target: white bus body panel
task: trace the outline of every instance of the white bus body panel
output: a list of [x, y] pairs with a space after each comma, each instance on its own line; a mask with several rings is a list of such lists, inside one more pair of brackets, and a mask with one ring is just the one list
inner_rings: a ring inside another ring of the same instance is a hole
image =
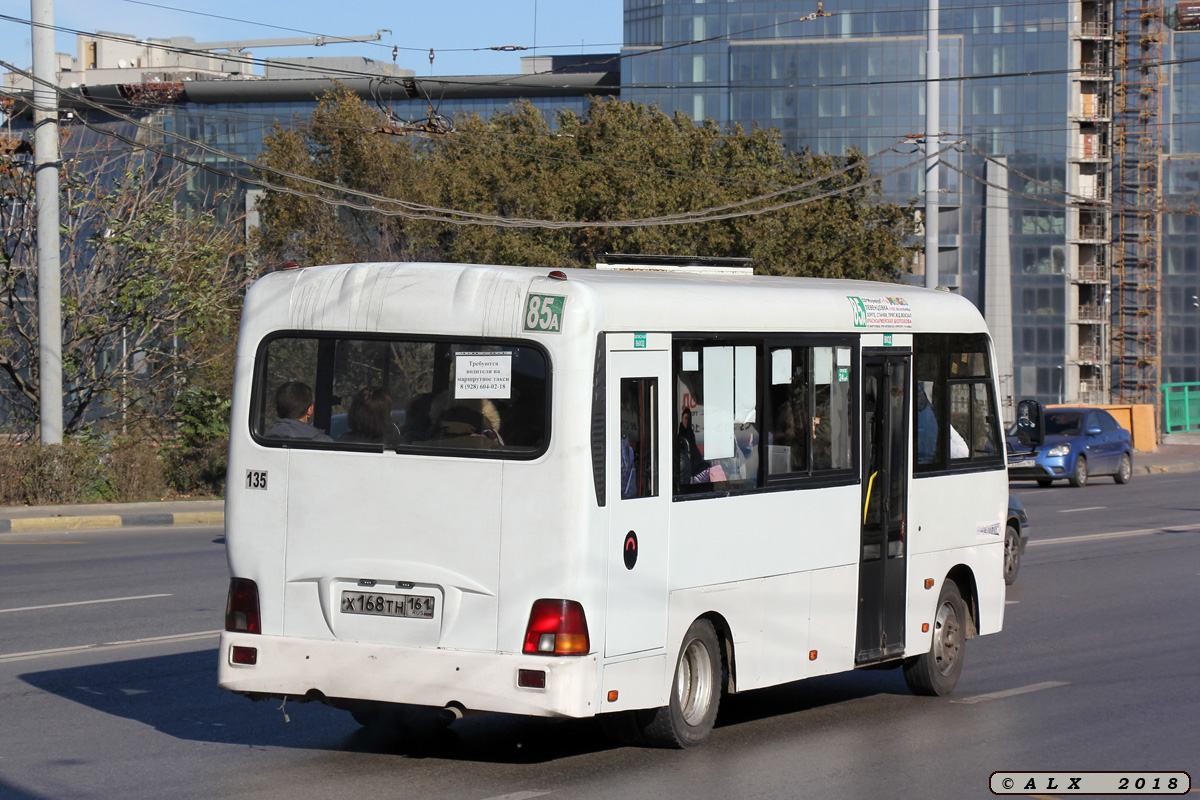
[[[615, 569], [612, 475], [604, 507], [596, 505], [590, 429], [595, 352], [604, 332], [758, 331], [861, 335], [862, 346], [883, 344], [883, 334], [854, 327], [847, 295], [906, 297], [913, 322], [893, 343], [910, 345], [912, 332], [987, 331], [977, 310], [965, 299], [909, 287], [857, 282], [565, 270], [568, 280], [549, 279], [545, 270], [441, 264], [383, 264], [315, 268], [274, 273], [257, 282], [247, 295], [236, 365], [227, 504], [228, 555], [232, 575], [252, 579], [259, 586], [263, 635], [222, 634], [219, 684], [239, 692], [357, 698], [547, 716], [576, 716], [666, 704], [680, 643], [689, 625], [703, 614], [720, 618], [731, 631], [738, 691], [854, 668], [861, 485], [759, 493], [669, 503], [665, 636], [634, 640], [619, 656], [605, 656], [610, 574]], [[256, 350], [266, 334], [290, 330], [519, 338], [545, 346], [552, 367], [551, 434], [547, 451], [533, 462], [261, 447], [250, 438], [247, 422]], [[1004, 471], [909, 480], [910, 535], [906, 655], [929, 651], [930, 638], [919, 626], [931, 618], [942, 580], [958, 564], [972, 564], [979, 596], [980, 634], [999, 630], [1003, 619], [1002, 551], [1006, 477]], [[542, 597], [576, 599], [586, 610], [592, 654], [557, 658], [520, 654], [532, 601]], [[339, 593], [363, 580], [411, 582], [436, 594], [435, 620], [371, 618], [338, 613]], [[559, 335], [523, 331], [523, 304], [530, 291], [565, 296], [564, 331]], [[546, 690], [518, 688], [517, 669], [545, 670]], [[258, 648], [257, 666], [232, 664], [233, 644]], [[269, 473], [267, 490], [246, 488], [244, 474], [251, 469]], [[944, 516], [976, 519], [974, 531], [954, 530], [938, 521]], [[735, 292], [740, 313], [714, 313]], [[669, 494], [671, 466], [664, 463], [661, 492]], [[665, 413], [661, 437], [672, 438], [674, 421]], [[664, 407], [673, 388], [663, 384]]]

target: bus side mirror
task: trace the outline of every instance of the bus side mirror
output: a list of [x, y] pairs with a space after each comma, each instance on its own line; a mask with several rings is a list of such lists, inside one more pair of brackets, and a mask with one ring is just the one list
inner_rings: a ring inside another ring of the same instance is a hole
[[1045, 437], [1042, 408], [1038, 402], [1034, 400], [1029, 399], [1018, 402], [1016, 424], [1018, 441], [1023, 447], [1033, 448], [1043, 444]]

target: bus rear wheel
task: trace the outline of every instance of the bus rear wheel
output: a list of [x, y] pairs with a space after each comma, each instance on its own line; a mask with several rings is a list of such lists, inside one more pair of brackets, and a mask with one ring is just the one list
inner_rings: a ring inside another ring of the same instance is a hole
[[942, 588], [935, 614], [933, 640], [929, 652], [906, 660], [903, 666], [905, 681], [914, 694], [932, 696], [945, 696], [952, 692], [961, 674], [963, 664], [967, 619], [966, 607], [955, 581], [947, 579]]
[[645, 744], [658, 747], [685, 748], [697, 746], [706, 740], [714, 726], [722, 689], [720, 646], [715, 630], [709, 620], [699, 619], [692, 623], [684, 638], [678, 658], [668, 706], [641, 713], [641, 737]]

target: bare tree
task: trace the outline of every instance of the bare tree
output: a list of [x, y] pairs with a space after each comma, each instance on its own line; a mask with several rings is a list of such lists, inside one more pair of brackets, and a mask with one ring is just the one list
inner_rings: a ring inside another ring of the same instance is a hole
[[[229, 197], [203, 196], [191, 190], [192, 171], [154, 155], [104, 140], [73, 149], [64, 159], [60, 181], [63, 345], [64, 432], [72, 433], [95, 421], [120, 416], [122, 424], [171, 413], [172, 401], [186, 385], [196, 381], [221, 390], [228, 384], [241, 293], [248, 281], [240, 219], [222, 219], [219, 213], [229, 209]], [[0, 219], [4, 236], [0, 248], [0, 415], [11, 433], [26, 437], [35, 430], [39, 412], [37, 319], [36, 214], [31, 164], [12, 159], [0, 163]]]

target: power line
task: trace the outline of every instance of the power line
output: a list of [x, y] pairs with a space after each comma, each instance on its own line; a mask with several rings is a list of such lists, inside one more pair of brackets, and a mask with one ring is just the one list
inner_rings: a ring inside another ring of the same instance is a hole
[[[806, 188], [854, 168], [856, 163], [798, 185], [762, 195], [706, 209], [656, 217], [611, 221], [569, 221], [511, 218], [443, 208], [405, 201], [347, 187], [249, 161], [194, 139], [177, 135], [172, 137], [233, 163], [238, 163], [284, 178], [335, 192], [398, 207], [390, 209], [296, 189], [251, 176], [241, 175], [169, 150], [165, 150], [78, 117], [80, 124], [97, 133], [115, 138], [137, 148], [146, 149], [168, 158], [235, 180], [333, 205], [392, 216], [462, 225], [487, 225], [496, 227], [561, 229], [593, 227], [644, 227], [716, 221], [766, 213], [806, 204], [876, 184], [881, 180], [923, 161], [924, 157], [882, 175], [820, 194], [757, 209], [730, 211]], [[161, 134], [161, 130], [127, 115], [110, 110], [87, 98], [83, 98], [85, 103], [114, 115], [135, 127]], [[0, 60], [0, 66], [30, 77], [28, 73]], [[862, 163], [869, 163], [875, 156], [864, 158]]]
[[[787, 83], [746, 83], [734, 81], [727, 83], [640, 83], [623, 85], [621, 89], [644, 90], [734, 91], [820, 89], [887, 86], [913, 84], [924, 85], [931, 82], [946, 83], [960, 83], [1020, 78], [1055, 77], [1083, 73], [1083, 67], [1048, 70], [1028, 70], [980, 75], [943, 76], [934, 82], [921, 77], [833, 82]], [[739, 35], [776, 27], [778, 23], [662, 46], [655, 46], [642, 51], [618, 54], [596, 64], [608, 64], [612, 61], [665, 52], [669, 50], [724, 40], [734, 41]], [[181, 54], [207, 58], [214, 58], [255, 66], [265, 66], [270, 59], [253, 58], [161, 43], [138, 40], [138, 44]], [[438, 76], [436, 82], [453, 86], [472, 87], [519, 86], [523, 84], [510, 82], [514, 76], [498, 76], [492, 80], [470, 80], [462, 77]], [[110, 34], [96, 33], [55, 25], [54, 30], [126, 43], [130, 39]], [[388, 78], [379, 74], [337, 68], [322, 68], [331, 76], [367, 78]], [[1200, 57], [1156, 61], [1139, 64], [1139, 68], [1159, 68], [1200, 62]], [[309, 68], [272, 60], [271, 68], [309, 73]], [[566, 69], [576, 69], [587, 64], [574, 64], [550, 70], [518, 76], [523, 79], [533, 76], [553, 74]], [[0, 20], [33, 25], [39, 24], [17, 17], [0, 13]], [[788, 22], [813, 21], [810, 16], [784, 21]], [[864, 36], [855, 40], [867, 42], [878, 37]], [[846, 42], [846, 37], [830, 36], [833, 41]], [[850, 14], [872, 14], [881, 12], [867, 11], [863, 12], [843, 12]], [[769, 43], [774, 39], [754, 40]], [[461, 48], [458, 50], [473, 50], [482, 48]]]

